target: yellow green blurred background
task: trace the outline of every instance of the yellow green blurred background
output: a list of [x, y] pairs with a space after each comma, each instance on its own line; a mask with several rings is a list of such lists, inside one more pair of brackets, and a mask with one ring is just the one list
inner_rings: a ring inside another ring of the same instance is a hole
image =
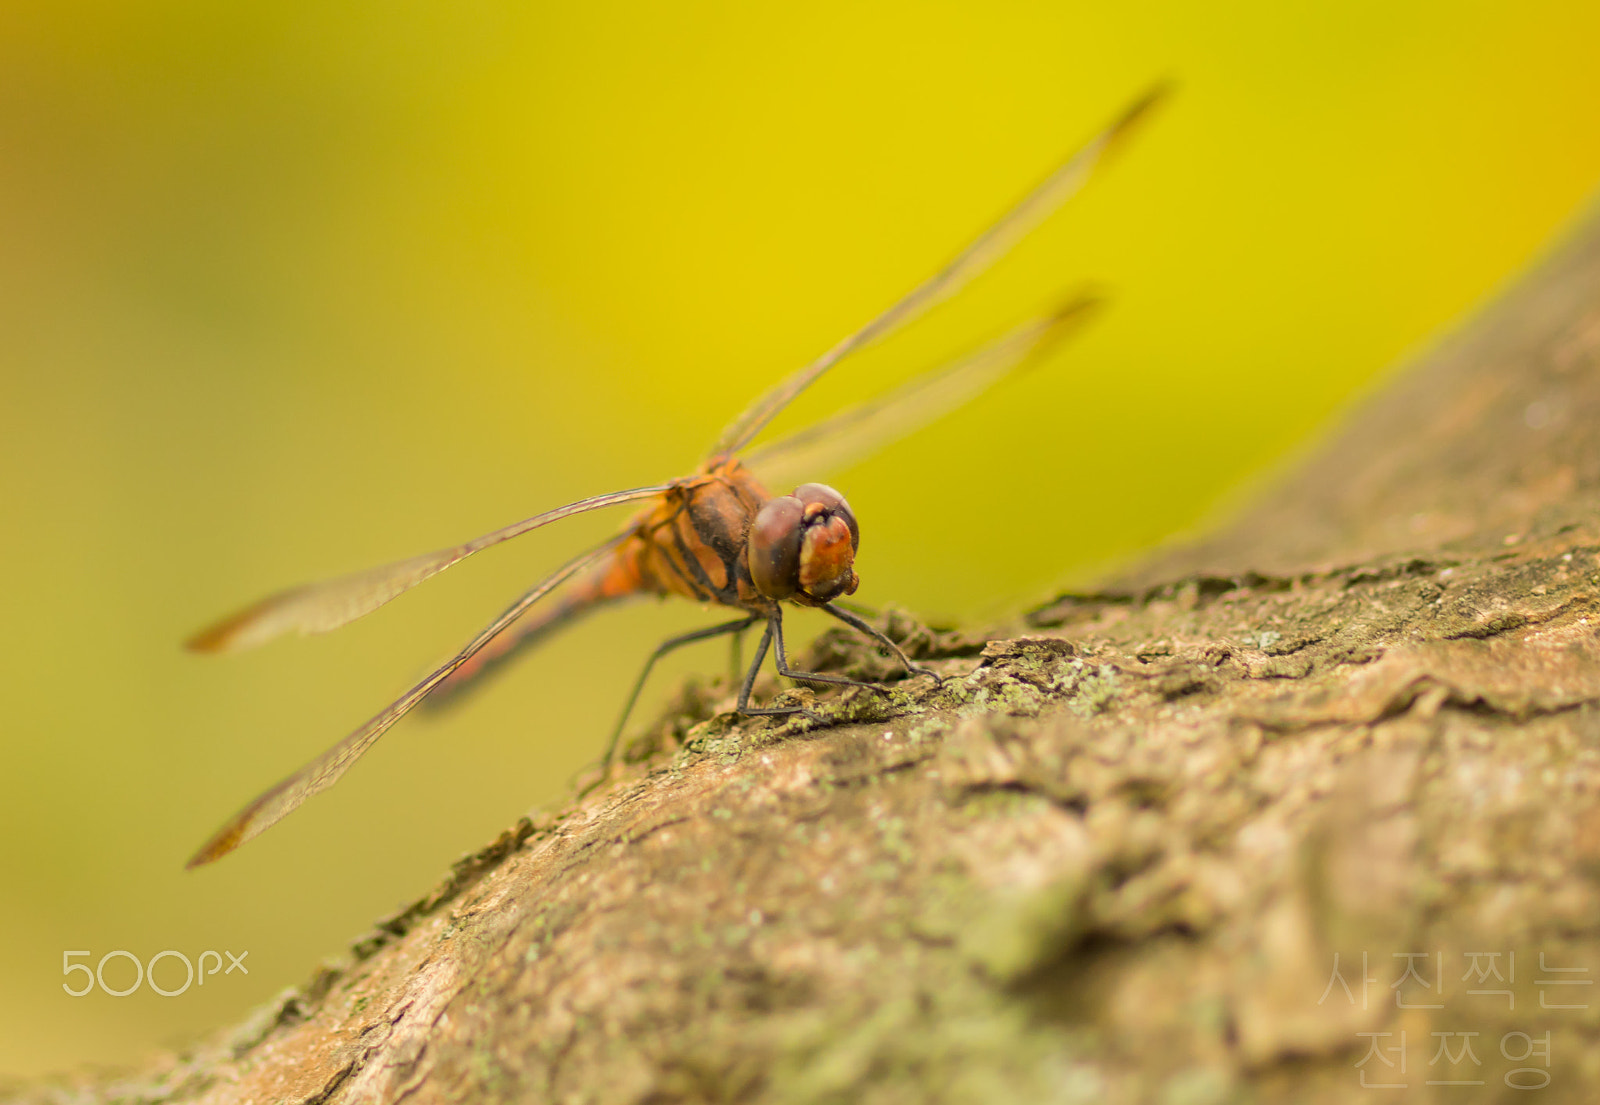
[[[1175, 77], [1181, 91], [1102, 179], [965, 296], [816, 387], [785, 426], [874, 392], [1090, 280], [1110, 293], [1112, 308], [1046, 366], [871, 460], [831, 476], [863, 519], [860, 599], [951, 619], [1015, 610], [1195, 523], [1533, 258], [1600, 182], [1600, 6], [1583, 2], [778, 5], [12, 1], [0, 9], [0, 567], [4, 582], [0, 795], [0, 1072], [22, 1075], [85, 1063], [120, 1063], [230, 1020], [287, 985], [532, 806], [561, 803], [572, 772], [596, 755], [626, 684], [655, 640], [708, 619], [691, 605], [642, 606], [601, 616], [530, 659], [459, 714], [404, 722], [340, 786], [216, 867], [185, 874], [182, 860], [238, 805], [359, 723], [546, 569], [622, 521], [622, 513], [578, 520], [486, 555], [342, 632], [216, 661], [180, 652], [187, 632], [268, 590], [451, 543], [576, 497], [682, 474], [743, 403], [920, 279], [1153, 78]], [[171, 998], [63, 994], [62, 951], [248, 951], [248, 969]], [[654, 685], [643, 715], [689, 670], [722, 671], [724, 650], [687, 652]]]

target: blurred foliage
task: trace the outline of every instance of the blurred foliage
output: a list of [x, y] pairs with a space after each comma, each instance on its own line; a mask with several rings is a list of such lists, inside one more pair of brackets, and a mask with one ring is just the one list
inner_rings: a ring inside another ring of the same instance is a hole
[[[596, 753], [625, 685], [653, 640], [706, 618], [690, 607], [646, 606], [596, 619], [531, 660], [458, 715], [405, 723], [337, 789], [217, 868], [186, 876], [181, 861], [237, 805], [360, 722], [539, 573], [622, 518], [585, 518], [489, 555], [339, 634], [216, 662], [181, 655], [175, 643], [201, 623], [272, 588], [436, 547], [578, 496], [682, 473], [749, 398], [921, 278], [1154, 77], [1176, 77], [1181, 94], [1093, 189], [956, 302], [821, 384], [785, 425], [884, 387], [1089, 280], [1110, 291], [1113, 309], [1047, 366], [855, 469], [832, 476], [864, 520], [861, 599], [959, 619], [997, 615], [1190, 526], [1531, 258], [1600, 180], [1598, 8], [1591, 4], [942, 4], [779, 6], [106, 2], [16, 0], [0, 11], [0, 498], [5, 621], [0, 963], [0, 1072], [117, 1061], [240, 1015], [534, 804], [561, 801], [567, 777]], [[61, 951], [248, 950], [250, 969], [174, 998], [62, 994]], [[654, 685], [692, 668], [721, 671], [722, 651], [683, 655]]]

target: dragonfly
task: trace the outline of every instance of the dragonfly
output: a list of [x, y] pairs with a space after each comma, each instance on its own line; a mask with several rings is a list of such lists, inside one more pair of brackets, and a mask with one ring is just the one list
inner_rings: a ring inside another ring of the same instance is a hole
[[816, 609], [866, 635], [891, 653], [909, 676], [938, 674], [911, 661], [894, 641], [837, 602], [856, 591], [860, 526], [845, 497], [824, 483], [800, 482], [786, 495], [769, 492], [822, 469], [842, 467], [964, 404], [1048, 350], [1091, 314], [1098, 301], [1090, 292], [1067, 296], [1055, 308], [891, 391], [775, 442], [750, 449], [756, 438], [792, 401], [843, 359], [899, 329], [966, 285], [1080, 189], [1167, 92], [1159, 85], [1139, 97], [945, 264], [873, 319], [761, 395], [725, 429], [695, 473], [661, 483], [580, 499], [451, 547], [272, 595], [196, 633], [185, 645], [198, 653], [222, 653], [252, 647], [283, 635], [326, 633], [365, 615], [470, 556], [566, 518], [631, 502], [644, 504], [618, 534], [573, 558], [529, 589], [448, 660], [336, 745], [257, 797], [220, 828], [188, 861], [189, 868], [215, 862], [335, 783], [391, 726], [432, 695], [435, 701], [476, 683], [493, 667], [599, 607], [642, 595], [673, 595], [732, 608], [739, 617], [666, 640], [649, 656], [599, 764], [604, 777], [625, 722], [656, 660], [685, 644], [765, 627], [739, 689], [735, 711], [748, 717], [802, 715], [825, 725], [826, 719], [805, 705], [750, 705], [756, 679], [771, 649], [779, 675], [804, 683], [883, 689], [880, 685], [790, 667], [783, 631], [784, 603]]

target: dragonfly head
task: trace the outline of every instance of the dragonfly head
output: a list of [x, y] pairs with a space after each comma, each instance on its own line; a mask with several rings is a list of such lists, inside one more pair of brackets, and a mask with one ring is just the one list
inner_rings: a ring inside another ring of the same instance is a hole
[[762, 507], [751, 526], [747, 549], [748, 566], [755, 586], [763, 595], [776, 600], [789, 599], [803, 605], [820, 606], [842, 595], [853, 593], [860, 583], [852, 565], [859, 542], [859, 528], [855, 517], [844, 497], [826, 485], [812, 483], [798, 486], [792, 494], [773, 498]]

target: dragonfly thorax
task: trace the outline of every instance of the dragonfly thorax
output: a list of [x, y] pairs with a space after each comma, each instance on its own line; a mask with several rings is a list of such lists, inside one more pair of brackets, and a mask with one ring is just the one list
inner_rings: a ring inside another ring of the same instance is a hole
[[750, 527], [746, 556], [752, 581], [762, 594], [776, 600], [787, 599], [805, 605], [822, 605], [857, 589], [859, 580], [852, 566], [859, 543], [859, 526], [844, 496], [824, 484], [803, 484], [789, 495], [775, 497], [763, 505]]

